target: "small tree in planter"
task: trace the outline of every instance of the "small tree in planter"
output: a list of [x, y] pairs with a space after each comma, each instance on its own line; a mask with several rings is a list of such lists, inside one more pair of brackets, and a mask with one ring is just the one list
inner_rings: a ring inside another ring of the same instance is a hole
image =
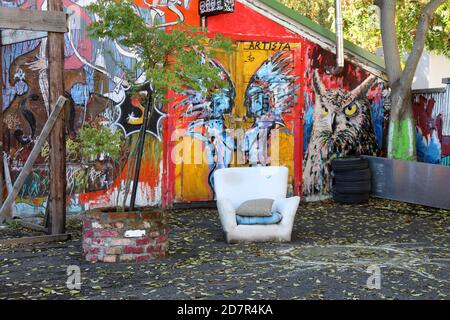
[[[214, 65], [208, 62], [219, 51], [230, 53], [232, 49], [232, 42], [218, 34], [213, 38], [209, 38], [197, 29], [185, 27], [175, 27], [170, 30], [148, 25], [130, 0], [121, 1], [111, 0], [100, 0], [87, 7], [98, 19], [90, 25], [89, 29], [91, 37], [108, 38], [135, 53], [137, 58], [132, 69], [121, 66], [127, 74], [127, 80], [135, 91], [142, 86], [141, 73], [143, 73], [151, 91], [144, 113], [144, 118], [136, 153], [136, 166], [130, 205], [131, 210], [123, 209], [121, 213], [110, 209], [96, 210], [87, 212], [84, 227], [84, 247], [88, 260], [116, 261], [121, 260], [146, 260], [153, 256], [164, 255], [167, 248], [167, 229], [165, 218], [160, 210], [134, 210], [134, 206], [139, 170], [147, 123], [156, 103], [165, 102], [169, 90], [180, 94], [188, 88], [194, 90], [212, 93], [224, 87], [226, 82]], [[96, 242], [103, 243], [102, 249], [92, 244]], [[102, 241], [95, 241], [99, 236]]]
[[[123, 134], [118, 130], [113, 132], [109, 128], [102, 125], [84, 125], [80, 130], [79, 135], [80, 153], [82, 156], [82, 163], [97, 172], [104, 172], [104, 181], [110, 181], [114, 178], [115, 169], [121, 166], [116, 164], [120, 157], [120, 153], [124, 142]], [[109, 187], [109, 185], [103, 185], [100, 187]], [[110, 177], [110, 171], [112, 168], [112, 173]]]

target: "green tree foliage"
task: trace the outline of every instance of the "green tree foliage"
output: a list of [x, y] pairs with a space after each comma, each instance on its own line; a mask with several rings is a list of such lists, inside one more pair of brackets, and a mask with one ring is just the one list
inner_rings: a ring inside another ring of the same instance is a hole
[[88, 6], [89, 10], [97, 15], [97, 21], [91, 24], [89, 28], [91, 36], [99, 38], [109, 38], [139, 55], [133, 70], [128, 70], [123, 66], [128, 75], [130, 83], [135, 83], [137, 71], [142, 70], [159, 98], [164, 97], [168, 90], [181, 92], [187, 87], [197, 90], [205, 89], [214, 90], [225, 85], [225, 81], [221, 77], [217, 69], [209, 63], [205, 63], [206, 58], [211, 58], [219, 51], [231, 52], [233, 43], [218, 33], [212, 40], [197, 29], [185, 26], [172, 28], [168, 31], [161, 28], [149, 26], [141, 16], [137, 14], [131, 0], [118, 1], [112, 0], [100, 0]]
[[79, 136], [80, 145], [81, 145], [80, 151], [85, 156], [87, 161], [93, 161], [98, 159], [102, 154], [109, 157], [115, 161], [119, 159], [121, 148], [124, 142], [124, 138], [120, 130], [116, 130], [114, 133], [108, 128], [104, 126], [93, 127], [86, 125], [80, 129]]
[[[374, 53], [377, 48], [381, 47], [381, 34], [379, 26], [379, 9], [374, 5], [372, 0], [343, 0], [344, 35], [346, 39]], [[397, 20], [396, 24], [400, 50], [403, 54], [411, 51], [415, 37], [415, 33], [420, 13], [428, 1], [426, 0], [406, 0], [402, 1], [398, 1], [397, 10]], [[428, 35], [425, 48], [438, 54], [443, 54], [450, 58], [450, 1], [446, 1], [435, 13]], [[325, 27], [334, 31], [334, 0], [319, 0], [315, 1], [303, 0], [279, 0], [279, 1]]]

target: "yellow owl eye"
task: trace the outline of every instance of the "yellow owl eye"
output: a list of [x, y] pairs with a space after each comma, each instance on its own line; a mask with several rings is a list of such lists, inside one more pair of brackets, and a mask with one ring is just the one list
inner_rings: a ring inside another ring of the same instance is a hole
[[344, 111], [347, 116], [351, 116], [355, 115], [355, 114], [357, 110], [357, 106], [354, 104], [347, 106], [344, 110]]
[[321, 112], [322, 116], [324, 116], [328, 115], [328, 109], [326, 107], [322, 107], [322, 111]]

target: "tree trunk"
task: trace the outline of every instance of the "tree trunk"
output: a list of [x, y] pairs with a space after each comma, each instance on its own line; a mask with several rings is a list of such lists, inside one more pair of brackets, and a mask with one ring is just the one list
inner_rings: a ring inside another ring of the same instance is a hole
[[[392, 103], [391, 108], [391, 114], [389, 120], [388, 143], [388, 158], [396, 159], [409, 160], [413, 161], [417, 160], [416, 155], [415, 123], [412, 110], [412, 93], [410, 88], [408, 93], [399, 92], [398, 81], [391, 89], [391, 99]], [[398, 112], [403, 109], [403, 113]]]
[[396, 32], [395, 17], [397, 0], [374, 0], [374, 4], [380, 8], [380, 22], [384, 55], [389, 83], [391, 90], [391, 104], [388, 135], [388, 158], [408, 160], [416, 160], [416, 150], [415, 121], [413, 116], [412, 103], [412, 92], [411, 88], [417, 66], [423, 51], [432, 16], [439, 6], [445, 2], [445, 0], [431, 0], [424, 8], [420, 15], [415, 37], [415, 41], [403, 71], [401, 68], [401, 63]]

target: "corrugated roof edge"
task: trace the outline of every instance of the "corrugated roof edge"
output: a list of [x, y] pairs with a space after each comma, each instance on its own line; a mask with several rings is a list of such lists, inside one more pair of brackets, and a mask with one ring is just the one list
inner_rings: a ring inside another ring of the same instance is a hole
[[[257, 0], [284, 15], [289, 18], [303, 25], [311, 30], [316, 33], [332, 41], [335, 41], [335, 33], [326, 28], [325, 28], [306, 17], [294, 10], [287, 7], [279, 2], [275, 0]], [[376, 65], [385, 71], [385, 63], [383, 58], [379, 57], [364, 49], [347, 40], [344, 40], [344, 48], [350, 52]]]

